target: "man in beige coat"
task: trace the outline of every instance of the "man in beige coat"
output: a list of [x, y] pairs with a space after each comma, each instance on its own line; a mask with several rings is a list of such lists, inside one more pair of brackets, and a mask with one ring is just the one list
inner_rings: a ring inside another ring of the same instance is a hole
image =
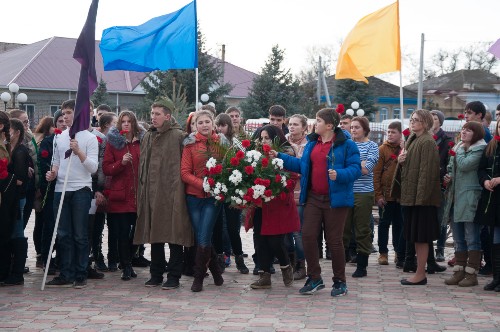
[[[154, 287], [162, 285], [162, 289], [171, 289], [178, 288], [183, 266], [183, 246], [189, 247], [193, 245], [194, 239], [186, 205], [184, 186], [180, 176], [180, 164], [182, 153], [182, 143], [186, 134], [172, 116], [173, 104], [167, 100], [153, 103], [151, 113], [152, 125], [142, 140], [139, 170], [138, 201], [138, 215], [134, 239], [134, 244], [151, 243], [151, 264], [150, 268], [151, 278], [145, 283], [145, 287]], [[162, 284], [166, 265], [164, 243], [169, 243], [170, 255], [167, 281]]]

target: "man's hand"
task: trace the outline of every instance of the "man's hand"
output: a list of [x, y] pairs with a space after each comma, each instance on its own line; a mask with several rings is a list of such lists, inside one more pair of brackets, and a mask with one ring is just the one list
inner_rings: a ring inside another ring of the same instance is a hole
[[337, 177], [337, 172], [335, 170], [331, 169], [328, 170], [330, 180], [335, 181]]
[[399, 154], [398, 159], [398, 163], [402, 164], [403, 163], [405, 162], [407, 152], [406, 151], [405, 149], [403, 152]]
[[378, 198], [377, 205], [381, 208], [383, 208], [386, 204], [386, 202], [384, 198], [380, 198], [379, 200]]
[[28, 170], [28, 174], [29, 178], [32, 178], [34, 174], [34, 169], [31, 167], [29, 167]]
[[79, 154], [80, 150], [78, 145], [78, 141], [75, 139], [71, 139], [70, 142], [70, 149], [77, 155]]
[[96, 204], [97, 206], [101, 206], [106, 205], [107, 202], [105, 196], [100, 192], [96, 192], [95, 194]]
[[57, 176], [57, 172], [55, 171], [48, 171], [46, 174], [46, 180], [49, 182], [53, 181]]

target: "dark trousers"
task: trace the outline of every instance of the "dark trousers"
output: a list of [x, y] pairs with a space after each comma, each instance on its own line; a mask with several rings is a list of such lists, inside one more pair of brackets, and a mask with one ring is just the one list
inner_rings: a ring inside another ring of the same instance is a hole
[[[164, 243], [152, 243], [151, 246], [151, 262], [150, 269], [151, 277], [154, 278], [162, 279], [165, 271], [166, 264]], [[169, 244], [170, 256], [168, 264], [168, 270], [167, 279], [171, 278], [180, 279], [182, 274], [183, 264], [183, 246], [176, 244]]]
[[97, 260], [99, 255], [102, 255], [102, 239], [104, 227], [105, 222], [106, 214], [102, 212], [97, 212], [94, 217], [94, 222], [93, 229], [91, 235], [91, 248], [94, 260]]
[[278, 258], [280, 266], [284, 267], [290, 264], [290, 262], [287, 249], [285, 245], [285, 238], [286, 234], [281, 234], [277, 235], [260, 235], [258, 249], [258, 254], [260, 264], [261, 262], [260, 270], [270, 273], [270, 268], [273, 262], [274, 257]]
[[33, 231], [33, 239], [35, 250], [37, 254], [41, 254], [42, 248], [42, 236], [44, 219], [43, 218], [43, 211], [39, 212], [35, 212], [35, 223]]
[[227, 228], [227, 232], [229, 239], [230, 244], [232, 249], [235, 256], [243, 255], [242, 247], [242, 243], [240, 234], [241, 226], [241, 210], [239, 209], [229, 207], [229, 204], [224, 204], [219, 214], [218, 218], [214, 227], [213, 240], [213, 245], [218, 255], [224, 253], [224, 219]]
[[485, 262], [486, 265], [491, 266], [492, 266], [491, 255], [491, 250], [493, 239], [493, 235], [490, 231], [490, 227], [488, 226], [482, 226], [480, 235], [481, 245], [481, 249], [483, 253], [483, 258]]
[[133, 246], [132, 242], [133, 238], [133, 232], [135, 224], [137, 217], [137, 213], [108, 213], [108, 220], [112, 220], [117, 227], [118, 243], [118, 247], [120, 262], [123, 267], [131, 264], [131, 261], [133, 253]]
[[25, 229], [28, 222], [32, 212], [34, 205], [36, 189], [35, 186], [35, 180], [34, 176], [28, 180], [28, 184], [26, 194], [26, 203], [23, 210], [23, 217], [24, 227]]
[[403, 233], [403, 221], [400, 203], [393, 201], [387, 203], [384, 207], [379, 209], [379, 214], [380, 218], [378, 228], [378, 239], [379, 253], [384, 254], [388, 253], [388, 247], [389, 230], [392, 223], [392, 243], [394, 250], [396, 254], [400, 253], [400, 256], [404, 256], [405, 246], [401, 248], [399, 244], [401, 238]]
[[107, 222], [108, 230], [108, 254], [107, 252], [108, 263], [118, 263], [120, 258], [119, 259], [118, 246], [118, 226], [117, 222], [108, 218]]
[[304, 209], [304, 222], [302, 230], [302, 237], [304, 248], [304, 252], [307, 264], [307, 274], [314, 279], [321, 278], [321, 268], [319, 262], [319, 252], [317, 242], [318, 234], [321, 228], [322, 221], [324, 221], [324, 226], [325, 236], [332, 258], [332, 262], [333, 280], [346, 281], [345, 272], [345, 255], [343, 243], [343, 239], [344, 227], [348, 211], [348, 207], [334, 208], [330, 208], [330, 198], [326, 195], [317, 195], [309, 193], [307, 198], [307, 202]]
[[46, 264], [47, 259], [49, 254], [50, 246], [52, 239], [54, 229], [55, 225], [55, 214], [53, 202], [54, 200], [54, 192], [49, 192], [47, 195], [46, 201], [42, 211], [43, 217], [42, 233], [41, 246], [41, 251], [43, 263]]

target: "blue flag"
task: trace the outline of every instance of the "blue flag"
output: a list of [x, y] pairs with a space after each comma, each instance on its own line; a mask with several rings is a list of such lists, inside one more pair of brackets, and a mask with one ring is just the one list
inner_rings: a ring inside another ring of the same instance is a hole
[[[74, 138], [77, 132], [89, 129], [90, 123], [90, 98], [97, 86], [97, 80], [95, 66], [95, 27], [98, 5], [98, 0], [92, 0], [92, 1], [85, 24], [77, 41], [74, 52], [73, 57], [81, 64], [81, 68], [75, 106], [74, 120], [70, 130], [70, 137]], [[71, 150], [66, 151], [66, 159], [71, 154]]]
[[103, 30], [100, 46], [105, 71], [116, 70], [123, 70], [141, 72], [150, 72], [156, 70], [181, 69], [190, 69], [198, 67], [196, 0], [175, 12], [154, 18], [139, 26], [116, 26]]

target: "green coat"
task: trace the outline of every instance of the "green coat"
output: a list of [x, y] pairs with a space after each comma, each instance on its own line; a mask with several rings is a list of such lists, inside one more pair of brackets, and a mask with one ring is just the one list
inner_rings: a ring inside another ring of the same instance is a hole
[[467, 151], [464, 150], [462, 143], [458, 143], [454, 150], [457, 155], [451, 157], [447, 167], [447, 173], [451, 176], [452, 180], [448, 185], [445, 193], [446, 201], [443, 218], [443, 224], [449, 222], [451, 217], [451, 207], [454, 206], [453, 217], [453, 222], [473, 222], [477, 208], [479, 199], [481, 195], [482, 188], [478, 181], [478, 177], [477, 173], [481, 157], [486, 144], [482, 138], [481, 140], [471, 145]]
[[[440, 161], [436, 143], [430, 133], [425, 132], [418, 138], [414, 133], [410, 135], [406, 143], [405, 148], [407, 152], [406, 159], [402, 165], [398, 165], [400, 168], [400, 190], [393, 190], [398, 181], [393, 181], [393, 189], [392, 193], [394, 194], [400, 191], [400, 204], [403, 206], [434, 206], [439, 207], [441, 202], [440, 177]], [[398, 172], [394, 175], [397, 176]]]
[[181, 179], [180, 170], [183, 142], [186, 134], [177, 122], [172, 117], [171, 121], [166, 121], [162, 127], [157, 130], [153, 127], [145, 134], [140, 147], [139, 178], [137, 204], [137, 220], [134, 240], [134, 244], [155, 243], [170, 243], [189, 247], [194, 244], [194, 237], [187, 209], [184, 185]]

